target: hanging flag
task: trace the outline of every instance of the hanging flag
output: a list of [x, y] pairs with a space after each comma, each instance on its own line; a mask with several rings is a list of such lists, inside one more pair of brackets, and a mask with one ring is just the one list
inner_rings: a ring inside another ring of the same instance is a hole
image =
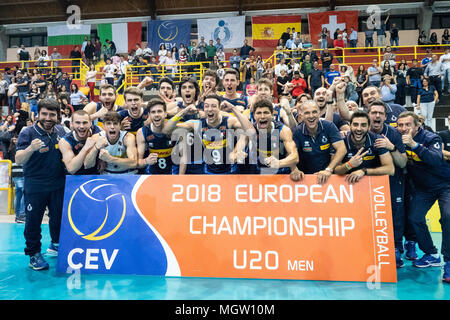
[[156, 54], [163, 43], [168, 51], [173, 47], [179, 48], [181, 42], [186, 48], [190, 45], [191, 20], [153, 20], [148, 22], [147, 34], [149, 46]]
[[129, 23], [106, 24], [99, 24], [97, 27], [98, 36], [102, 44], [106, 44], [106, 39], [113, 41], [116, 47], [118, 53], [129, 53], [131, 50], [136, 48], [136, 44], [141, 43], [142, 31], [142, 22], [127, 22]]
[[215, 44], [217, 38], [219, 38], [225, 49], [230, 48], [239, 48], [243, 46], [245, 38], [245, 16], [240, 16], [236, 17], [217, 18], [209, 19], [197, 19], [198, 33], [198, 40], [200, 41], [202, 35], [208, 45], [209, 40], [213, 40]]
[[358, 11], [326, 11], [328, 12], [312, 13], [308, 14], [309, 28], [311, 42], [314, 44], [318, 44], [319, 36], [323, 28], [327, 28], [330, 38], [333, 39], [334, 33], [338, 27], [341, 31], [347, 29], [348, 36], [350, 33], [350, 28], [353, 27], [357, 32], [358, 28]]
[[301, 15], [285, 15], [283, 16], [262, 16], [252, 17], [252, 29], [253, 47], [276, 47], [277, 44], [282, 35], [286, 31], [288, 27], [291, 29], [295, 28], [295, 32], [301, 32]]
[[85, 41], [85, 37], [90, 38], [91, 25], [79, 25], [79, 28], [70, 28], [66, 23], [61, 25], [53, 26], [47, 26], [47, 42], [49, 55], [53, 52], [53, 48], [56, 47], [59, 53], [64, 57], [68, 57], [76, 45], [80, 45]]

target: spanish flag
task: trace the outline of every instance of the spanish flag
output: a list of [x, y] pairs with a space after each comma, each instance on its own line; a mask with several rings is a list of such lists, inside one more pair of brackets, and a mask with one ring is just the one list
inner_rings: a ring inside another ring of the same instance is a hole
[[295, 28], [295, 32], [301, 32], [301, 15], [279, 15], [277, 16], [262, 16], [252, 17], [252, 29], [253, 47], [276, 47], [277, 44], [282, 35], [286, 31], [288, 27], [292, 29]]

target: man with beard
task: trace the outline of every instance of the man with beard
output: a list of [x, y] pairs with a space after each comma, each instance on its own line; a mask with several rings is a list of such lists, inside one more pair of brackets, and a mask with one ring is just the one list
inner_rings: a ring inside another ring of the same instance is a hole
[[420, 268], [435, 266], [441, 266], [441, 259], [437, 249], [434, 245], [425, 218], [427, 213], [436, 201], [438, 201], [441, 215], [440, 222], [442, 229], [442, 241], [441, 252], [444, 258], [444, 268], [443, 281], [450, 284], [450, 259], [449, 244], [450, 218], [450, 165], [444, 160], [442, 152], [442, 140], [438, 135], [420, 128], [417, 115], [408, 111], [399, 115], [397, 131], [402, 135], [402, 141], [405, 146], [408, 158], [407, 169], [407, 178], [412, 183], [407, 185], [412, 189], [407, 191], [408, 201], [408, 218], [413, 227], [419, 247], [424, 253], [423, 257], [414, 261], [413, 266]]
[[84, 169], [84, 161], [91, 148], [94, 147], [95, 141], [91, 136], [102, 131], [98, 126], [92, 124], [92, 123], [87, 112], [83, 110], [76, 110], [71, 117], [71, 125], [72, 131], [65, 135], [63, 139], [60, 140], [59, 147], [63, 157], [63, 161], [69, 174], [76, 175], [88, 175], [97, 173], [96, 166], [89, 169]]
[[[325, 184], [333, 173], [336, 166], [341, 163], [346, 153], [346, 149], [338, 128], [331, 122], [320, 118], [320, 110], [316, 102], [312, 100], [308, 100], [302, 104], [299, 109], [299, 114], [303, 122], [297, 126], [293, 132], [293, 138], [298, 152], [298, 156], [301, 160], [291, 174], [291, 178], [295, 181], [295, 177], [300, 176], [300, 179], [305, 174], [313, 174], [317, 175], [317, 184]], [[334, 149], [334, 155], [332, 155], [332, 149]]]
[[367, 113], [358, 111], [352, 114], [350, 122], [350, 130], [347, 134], [344, 139], [347, 151], [342, 164], [337, 165], [335, 169], [335, 173], [341, 175], [346, 175], [346, 180], [352, 184], [357, 182], [366, 175], [393, 175], [395, 171], [392, 157], [387, 149], [376, 147], [375, 142], [380, 136], [369, 131], [370, 125], [370, 120]]
[[34, 270], [42, 270], [50, 268], [41, 253], [41, 225], [46, 206], [49, 210], [49, 222], [51, 241], [46, 253], [57, 256], [61, 221], [65, 180], [65, 171], [62, 156], [59, 150], [59, 141], [66, 134], [62, 126], [57, 124], [60, 111], [60, 106], [56, 100], [44, 98], [38, 104], [38, 122], [32, 126], [24, 128], [19, 135], [17, 145], [17, 150], [15, 158], [17, 164], [23, 165], [24, 185], [24, 201], [26, 213], [26, 218], [24, 235], [26, 242], [25, 254], [30, 256], [30, 267]]
[[110, 111], [119, 111], [123, 109], [122, 107], [116, 105], [115, 102], [117, 97], [115, 87], [109, 84], [105, 84], [100, 87], [100, 102], [91, 102], [86, 105], [83, 109], [88, 113], [93, 124], [97, 125], [102, 128], [103, 124], [103, 120], [102, 119], [105, 114]]
[[214, 95], [205, 96], [204, 105], [205, 118], [179, 123], [180, 118], [180, 114], [172, 118], [169, 122], [170, 123], [169, 132], [173, 129], [175, 122], [178, 128], [182, 128], [194, 133], [200, 139], [204, 149], [203, 162], [203, 173], [210, 174], [229, 174], [234, 173], [234, 168], [228, 161], [228, 156], [231, 151], [233, 144], [234, 135], [230, 134], [230, 129], [242, 129], [246, 132], [253, 133], [253, 126], [239, 110], [237, 106], [233, 106], [232, 111], [235, 116], [231, 117], [223, 116], [221, 112], [221, 97]]
[[[381, 89], [377, 87], [373, 86], [369, 86], [364, 88], [362, 92], [362, 100], [363, 108], [367, 113], [369, 104], [376, 100], [381, 100]], [[387, 108], [386, 113], [386, 118], [385, 123], [394, 127], [394, 129], [397, 125], [397, 120], [400, 114], [406, 110], [405, 108], [398, 104], [390, 103], [391, 104], [386, 104]]]
[[[165, 119], [167, 115], [165, 102], [161, 99], [155, 98], [148, 102], [147, 108], [149, 111], [149, 121], [143, 127], [138, 130], [136, 138], [138, 157], [138, 168], [145, 168], [144, 173], [149, 174], [172, 174], [172, 155], [176, 142], [171, 139], [170, 135], [167, 135], [163, 130], [166, 126]], [[182, 117], [184, 113], [195, 107], [191, 106], [181, 110], [178, 116]]]
[[413, 252], [409, 249], [410, 243], [410, 239], [409, 235], [404, 233], [405, 229], [405, 208], [404, 204], [405, 188], [405, 177], [403, 171], [406, 165], [407, 161], [406, 151], [401, 139], [401, 135], [391, 126], [385, 124], [387, 104], [380, 100], [375, 100], [369, 106], [370, 131], [380, 136], [374, 141], [374, 147], [383, 148], [389, 151], [393, 159], [395, 170], [395, 174], [389, 177], [394, 234], [396, 259], [397, 268], [403, 267], [404, 263], [401, 257], [404, 251], [403, 242], [403, 235], [406, 239], [407, 259], [411, 258]]
[[143, 101], [143, 92], [139, 89], [135, 87], [128, 87], [124, 92], [125, 109], [118, 112], [122, 120], [121, 123], [121, 129], [134, 134], [135, 136], [139, 129], [143, 127], [145, 122], [148, 118], [149, 109], [145, 108], [146, 105]]
[[[252, 159], [256, 156], [257, 162], [257, 174], [289, 174], [295, 167], [298, 162], [298, 155], [294, 141], [292, 139], [292, 132], [289, 127], [279, 122], [274, 122], [273, 113], [273, 105], [270, 99], [261, 98], [256, 101], [253, 106], [255, 135], [250, 131], [240, 137], [233, 152], [229, 156], [231, 162], [241, 162], [248, 157]], [[254, 152], [258, 152], [255, 156], [244, 151], [250, 139], [255, 144], [256, 148], [249, 148]]]
[[121, 119], [118, 113], [114, 111], [109, 111], [104, 115], [103, 131], [93, 136], [95, 143], [93, 148], [89, 151], [84, 163], [86, 169], [94, 167], [97, 162], [97, 158], [105, 163], [104, 166], [104, 174], [134, 174], [137, 162], [137, 158], [136, 139], [134, 135], [125, 131], [120, 130], [121, 124]]

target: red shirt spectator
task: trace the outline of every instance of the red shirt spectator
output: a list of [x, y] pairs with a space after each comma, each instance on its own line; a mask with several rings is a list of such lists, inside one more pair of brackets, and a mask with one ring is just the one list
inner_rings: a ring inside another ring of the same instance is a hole
[[306, 90], [307, 86], [306, 81], [302, 78], [300, 77], [298, 73], [294, 73], [294, 77], [291, 81], [292, 85], [293, 83], [292, 97], [295, 98], [302, 94]]
[[337, 39], [333, 41], [333, 44], [334, 48], [339, 48], [335, 50], [335, 56], [340, 63], [342, 63], [343, 49], [345, 46], [345, 44], [341, 34], [339, 34]]

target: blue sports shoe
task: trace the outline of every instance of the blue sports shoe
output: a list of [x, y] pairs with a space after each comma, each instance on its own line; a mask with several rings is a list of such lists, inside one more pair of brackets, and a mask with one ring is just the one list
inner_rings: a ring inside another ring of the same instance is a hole
[[436, 267], [441, 266], [441, 259], [440, 257], [436, 258], [429, 254], [425, 254], [423, 257], [413, 262], [414, 267], [423, 268], [432, 266]]
[[29, 266], [34, 270], [44, 270], [49, 268], [49, 264], [46, 262], [41, 253], [36, 253], [36, 254], [30, 257], [30, 262]]
[[448, 262], [445, 262], [443, 269], [444, 268], [443, 278], [443, 282], [450, 283], [450, 261], [446, 261]]
[[399, 249], [396, 248], [395, 251], [396, 266], [397, 268], [401, 268], [404, 267], [404, 263], [400, 253]]
[[405, 244], [406, 253], [405, 255], [406, 259], [411, 260], [415, 260], [419, 257], [418, 256], [416, 252], [416, 242], [412, 241], [406, 241]]
[[58, 243], [54, 243], [52, 242], [48, 248], [47, 250], [47, 254], [50, 256], [58, 256], [58, 255], [59, 244]]

